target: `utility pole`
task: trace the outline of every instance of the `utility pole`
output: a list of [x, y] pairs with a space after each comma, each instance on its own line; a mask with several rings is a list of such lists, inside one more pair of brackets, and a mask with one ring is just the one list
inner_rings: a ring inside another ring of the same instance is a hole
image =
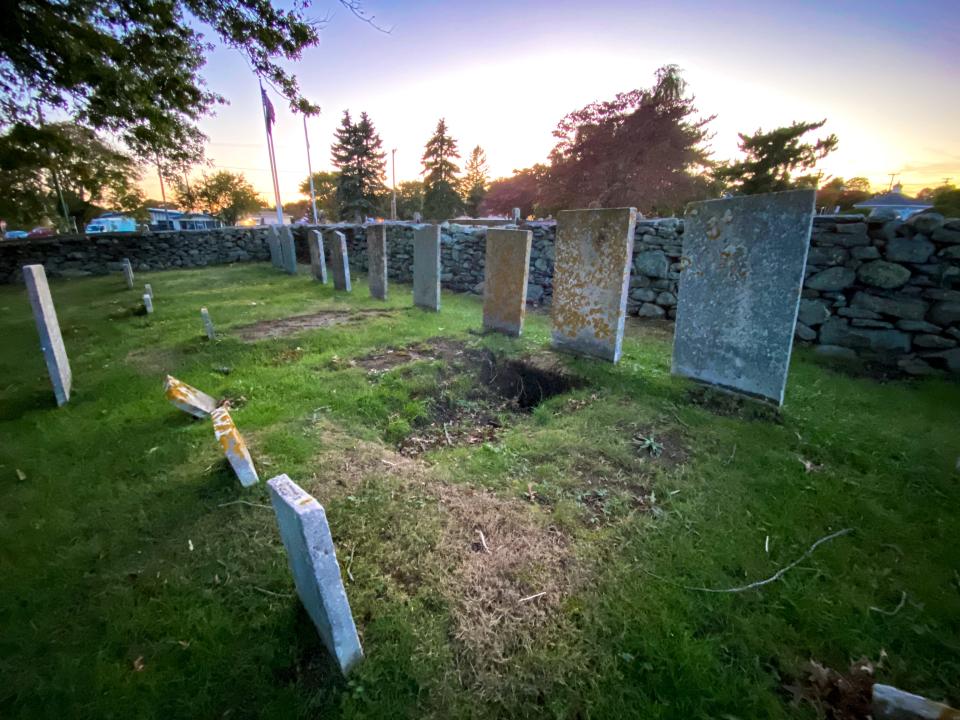
[[159, 154], [156, 154], [156, 161], [160, 186], [165, 221], [168, 226], [171, 226], [167, 229], [173, 230], [170, 219], [165, 196], [165, 192]]
[[395, 165], [395, 158], [396, 148], [391, 150], [392, 162], [392, 187], [391, 210], [391, 220], [397, 220], [397, 207], [396, 188]]
[[309, 185], [311, 200], [313, 220], [314, 224], [319, 224], [315, 193], [314, 182], [311, 159], [310, 146], [307, 128], [307, 116], [304, 112], [303, 120], [308, 168]]

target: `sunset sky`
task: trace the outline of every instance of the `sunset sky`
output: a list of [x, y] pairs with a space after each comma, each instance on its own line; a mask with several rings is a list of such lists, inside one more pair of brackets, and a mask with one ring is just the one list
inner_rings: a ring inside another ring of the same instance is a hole
[[[946, 176], [960, 183], [960, 1], [853, 0], [783, 1], [707, 0], [575, 2], [560, 0], [464, 2], [368, 0], [364, 7], [392, 32], [379, 33], [330, 0], [317, 0], [310, 10], [318, 17], [333, 13], [320, 44], [292, 66], [308, 98], [322, 106], [322, 115], [309, 119], [314, 170], [331, 169], [329, 147], [343, 110], [369, 112], [388, 150], [396, 148], [396, 181], [418, 179], [423, 146], [440, 117], [445, 117], [464, 157], [477, 143], [486, 150], [493, 178], [544, 160], [553, 144], [552, 129], [565, 113], [619, 92], [652, 85], [655, 68], [671, 62], [680, 65], [702, 115], [714, 114], [712, 150], [718, 161], [737, 156], [737, 133], [789, 124], [793, 120], [829, 119], [825, 131], [838, 134], [840, 148], [820, 165], [828, 175], [868, 177], [876, 189], [886, 189], [891, 172], [899, 172], [907, 193], [941, 183]], [[203, 122], [212, 169], [240, 170], [273, 205], [257, 80], [237, 52], [218, 47], [203, 72], [210, 86], [231, 103]], [[275, 133], [282, 203], [301, 198], [296, 186], [307, 176], [302, 121], [273, 93], [278, 118]], [[160, 196], [156, 177], [143, 179], [150, 197]]]

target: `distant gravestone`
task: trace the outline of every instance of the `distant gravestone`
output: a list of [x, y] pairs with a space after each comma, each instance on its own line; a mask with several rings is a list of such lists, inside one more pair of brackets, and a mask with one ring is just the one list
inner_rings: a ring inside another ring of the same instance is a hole
[[152, 298], [149, 293], [144, 293], [142, 297], [144, 307], [146, 314], [153, 314], [154, 310]]
[[673, 373], [782, 404], [801, 292], [814, 211], [815, 190], [809, 189], [690, 203], [685, 214], [682, 269], [680, 281], [673, 358]]
[[280, 244], [283, 268], [287, 273], [295, 275], [297, 272], [297, 264], [295, 240], [290, 226], [284, 224], [280, 231]]
[[521, 212], [520, 208], [512, 208], [512, 219], [515, 224], [519, 224], [521, 220]]
[[147, 283], [146, 285], [145, 283], [144, 289], [145, 293], [150, 296], [151, 300], [154, 296], [151, 284]]
[[200, 311], [201, 316], [204, 326], [205, 332], [209, 340], [212, 341], [216, 340], [216, 334], [214, 325], [206, 307], [202, 307]]
[[368, 257], [368, 281], [371, 297], [385, 301], [387, 297], [388, 276], [387, 269], [387, 255], [386, 226], [382, 224], [376, 224], [366, 226], [367, 253]]
[[560, 350], [599, 357], [616, 363], [620, 360], [637, 212], [633, 207], [612, 209], [590, 209], [561, 211], [558, 215], [556, 236], [553, 301], [553, 343]]
[[318, 229], [311, 229], [308, 234], [308, 244], [311, 260], [311, 270], [314, 278], [323, 284], [327, 284], [327, 271], [322, 232]]
[[439, 225], [428, 225], [430, 226], [415, 229], [413, 241], [414, 250], [413, 287], [414, 304], [419, 307], [435, 311], [440, 311], [441, 237], [441, 229]]
[[420, 212], [414, 212], [413, 215], [413, 222], [416, 223], [421, 223], [422, 221], [422, 216]]
[[122, 270], [126, 284], [128, 289], [133, 289], [134, 285], [134, 273], [130, 259], [124, 258], [122, 262]]
[[38, 331], [42, 350], [58, 406], [62, 406], [69, 401], [72, 384], [72, 374], [44, 269], [43, 265], [29, 265], [23, 267], [23, 275]]
[[344, 587], [329, 526], [322, 505], [284, 474], [267, 481], [280, 533], [299, 597], [329, 652], [333, 655], [345, 675], [364, 657]]
[[339, 231], [333, 231], [331, 234], [330, 250], [334, 289], [348, 292], [352, 291], [350, 272], [348, 251], [345, 235]]
[[498, 331], [513, 336], [519, 336], [522, 331], [526, 304], [526, 294], [532, 238], [532, 231], [488, 228], [486, 238], [483, 315], [483, 325], [485, 329]]
[[257, 483], [259, 479], [250, 454], [231, 416], [225, 407], [217, 407], [210, 413], [213, 423], [216, 438], [228, 461], [238, 478], [242, 486], [249, 487]]
[[282, 261], [279, 236], [276, 225], [269, 225], [268, 230], [267, 239], [271, 263], [278, 268], [282, 267]]

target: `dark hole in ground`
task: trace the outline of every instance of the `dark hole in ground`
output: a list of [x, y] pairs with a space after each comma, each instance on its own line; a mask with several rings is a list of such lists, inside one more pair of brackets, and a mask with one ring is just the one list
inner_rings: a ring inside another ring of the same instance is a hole
[[482, 366], [480, 377], [481, 381], [504, 399], [514, 403], [521, 410], [531, 410], [547, 399], [568, 392], [581, 384], [574, 378], [553, 368], [543, 367], [531, 362], [519, 359], [499, 359], [491, 352]]

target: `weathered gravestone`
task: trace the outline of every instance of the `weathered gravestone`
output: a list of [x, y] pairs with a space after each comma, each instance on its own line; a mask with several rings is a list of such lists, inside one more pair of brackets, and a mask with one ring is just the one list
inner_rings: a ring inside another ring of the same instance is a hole
[[144, 287], [145, 294], [149, 295], [152, 300], [154, 296], [151, 284], [147, 283]]
[[556, 238], [553, 302], [553, 343], [559, 349], [580, 354], [596, 356], [616, 363], [620, 359], [637, 211], [633, 208], [562, 210], [558, 215]]
[[413, 221], [414, 223], [418, 223], [422, 222], [422, 216], [420, 212], [414, 212], [413, 215]]
[[243, 486], [248, 487], [257, 483], [259, 479], [250, 454], [229, 413], [225, 407], [216, 407], [210, 414], [212, 420], [216, 438], [222, 449], [229, 463]]
[[382, 224], [366, 225], [366, 231], [368, 263], [368, 282], [371, 296], [376, 299], [385, 300], [387, 296], [388, 275], [387, 270], [387, 255], [386, 226]]
[[278, 268], [282, 267], [282, 260], [279, 235], [276, 225], [269, 225], [268, 228], [267, 240], [271, 263]]
[[200, 312], [204, 327], [208, 340], [212, 341], [216, 340], [216, 334], [214, 325], [206, 307], [202, 307]]
[[58, 406], [62, 406], [69, 400], [72, 386], [72, 374], [44, 269], [43, 265], [29, 265], [23, 267], [23, 275], [37, 328], [44, 357]]
[[300, 600], [314, 623], [322, 640], [331, 654], [335, 657], [345, 675], [364, 657], [341, 576], [329, 527], [323, 507], [284, 473], [269, 480], [268, 485], [281, 537], [287, 552], [288, 560]]
[[282, 261], [282, 267], [287, 273], [295, 275], [297, 272], [297, 264], [295, 242], [291, 227], [284, 224], [280, 231], [280, 245]]
[[142, 297], [144, 308], [147, 315], [154, 313], [154, 309], [151, 295], [145, 292]]
[[435, 311], [440, 311], [441, 237], [441, 229], [439, 225], [430, 225], [425, 227], [415, 229], [413, 241], [414, 256], [413, 275], [413, 296], [415, 305], [427, 309]]
[[311, 260], [311, 270], [315, 279], [324, 284], [327, 284], [327, 272], [322, 232], [318, 229], [311, 229], [308, 234], [308, 244]]
[[164, 387], [166, 397], [176, 407], [197, 418], [206, 418], [216, 409], [217, 404], [214, 398], [191, 386], [169, 375], [165, 379]]
[[133, 289], [134, 283], [134, 273], [130, 259], [124, 258], [122, 262], [122, 270], [126, 284], [128, 289]]
[[685, 214], [682, 266], [674, 341], [673, 373], [782, 404], [801, 292], [814, 211], [815, 190], [809, 189], [690, 203]]
[[512, 208], [512, 222], [515, 224], [519, 224], [521, 220], [521, 212], [520, 208]]
[[532, 231], [488, 228], [486, 238], [483, 316], [484, 329], [498, 331], [513, 336], [520, 336], [523, 327], [532, 237]]
[[332, 231], [331, 235], [330, 250], [334, 289], [350, 292], [352, 288], [350, 274], [348, 251], [345, 235], [339, 231]]

